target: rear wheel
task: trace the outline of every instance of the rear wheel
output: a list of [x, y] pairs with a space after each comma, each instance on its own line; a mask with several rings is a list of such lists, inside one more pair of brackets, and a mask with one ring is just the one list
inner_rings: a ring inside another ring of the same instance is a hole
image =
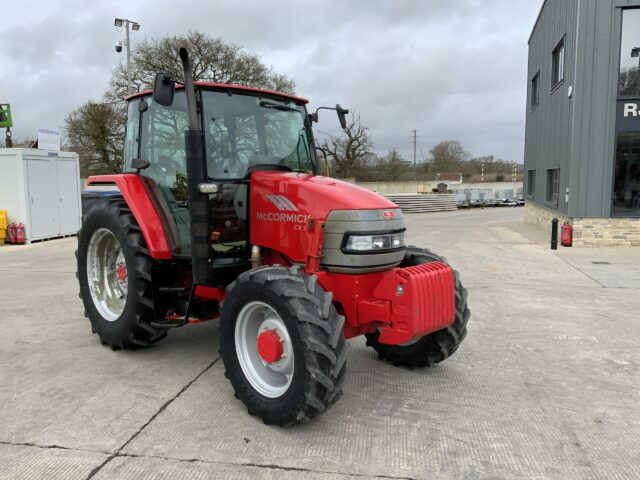
[[341, 395], [345, 372], [346, 344], [342, 331], [344, 317], [338, 315], [332, 304], [332, 295], [324, 291], [316, 282], [316, 277], [303, 274], [298, 268], [267, 267], [250, 270], [242, 274], [228, 288], [222, 311], [220, 334], [221, 350], [226, 375], [234, 388], [236, 396], [247, 406], [249, 413], [261, 417], [265, 423], [284, 426], [310, 419], [323, 412], [337, 401]]
[[150, 256], [138, 224], [124, 201], [119, 198], [104, 198], [96, 201], [83, 216], [82, 228], [78, 235], [77, 272], [80, 288], [80, 296], [85, 306], [85, 316], [89, 318], [93, 332], [97, 333], [102, 343], [114, 349], [146, 347], [166, 336], [166, 331], [157, 329], [149, 325], [154, 318], [151, 284], [151, 267], [155, 262]]
[[[443, 361], [455, 352], [467, 334], [466, 326], [470, 316], [470, 311], [467, 305], [467, 291], [461, 284], [458, 272], [454, 270], [455, 294], [455, 320], [450, 326], [403, 345], [387, 345], [379, 342], [380, 332], [366, 334], [367, 344], [377, 352], [380, 358], [388, 360], [397, 366], [403, 366], [411, 368], [429, 366]], [[435, 262], [447, 263], [446, 259], [426, 249], [411, 246], [407, 248], [404, 259], [399, 266], [406, 267]]]

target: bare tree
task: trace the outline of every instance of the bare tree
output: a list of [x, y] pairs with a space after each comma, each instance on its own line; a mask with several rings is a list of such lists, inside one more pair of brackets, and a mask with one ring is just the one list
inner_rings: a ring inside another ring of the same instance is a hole
[[352, 113], [350, 119], [342, 135], [336, 136], [325, 134], [327, 136], [321, 145], [321, 149], [326, 150], [328, 156], [332, 158], [333, 169], [332, 175], [343, 178], [353, 176], [357, 177], [359, 172], [364, 168], [371, 154], [372, 144], [368, 134], [368, 128], [362, 125], [360, 120], [360, 116]]
[[[137, 45], [132, 54], [132, 88], [136, 91], [150, 88], [157, 72], [165, 72], [170, 74], [179, 82], [183, 82], [183, 71], [179, 51], [183, 45], [189, 50], [192, 63], [194, 80], [254, 87], [279, 91], [293, 94], [295, 87], [294, 81], [281, 74], [274, 72], [273, 68], [261, 62], [258, 56], [245, 51], [238, 45], [226, 42], [221, 38], [215, 38], [201, 32], [191, 31], [186, 35], [147, 39]], [[126, 67], [120, 63], [113, 71], [109, 89], [106, 94], [107, 99], [114, 102], [121, 101], [127, 94], [127, 84]]]
[[318, 152], [318, 169], [320, 170], [320, 174], [327, 177], [331, 176], [331, 152], [319, 144], [316, 148], [316, 152]]
[[122, 147], [124, 140], [124, 119], [120, 110], [107, 103], [88, 102], [65, 116], [65, 127], [68, 137], [67, 141], [69, 148], [79, 153], [81, 170], [81, 175], [85, 176], [95, 173], [111, 173], [121, 171], [122, 163]]
[[455, 140], [451, 140], [447, 141], [444, 141], [438, 144], [431, 149], [430, 152], [433, 158], [433, 166], [436, 173], [453, 172], [459, 172], [462, 166], [462, 163], [468, 160], [470, 156], [469, 152], [465, 149], [459, 141]]
[[409, 165], [402, 157], [395, 147], [390, 150], [386, 156], [378, 159], [376, 167], [379, 179], [383, 181], [396, 181], [405, 173], [409, 170]]

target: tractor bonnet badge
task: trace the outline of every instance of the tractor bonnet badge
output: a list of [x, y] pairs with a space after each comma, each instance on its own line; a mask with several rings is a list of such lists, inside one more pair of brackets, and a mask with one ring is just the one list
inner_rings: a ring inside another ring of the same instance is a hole
[[299, 210], [289, 199], [282, 195], [265, 195], [265, 198], [271, 202], [281, 213], [263, 212], [256, 212], [256, 219], [258, 220], [272, 222], [284, 222], [294, 224], [293, 229], [302, 231], [306, 230], [306, 224], [310, 217], [310, 215], [302, 213]]
[[384, 211], [383, 214], [383, 218], [386, 219], [393, 219], [394, 217], [394, 212], [392, 211]]
[[264, 197], [269, 200], [275, 205], [278, 210], [285, 211], [298, 211], [298, 209], [289, 199], [282, 195], [267, 195]]

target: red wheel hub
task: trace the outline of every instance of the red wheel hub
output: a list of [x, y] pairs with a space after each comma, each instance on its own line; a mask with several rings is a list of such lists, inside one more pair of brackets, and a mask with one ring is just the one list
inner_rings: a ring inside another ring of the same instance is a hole
[[116, 269], [116, 273], [118, 277], [118, 279], [122, 282], [124, 282], [127, 276], [127, 271], [126, 266], [122, 263], [121, 263], [117, 265]]
[[264, 361], [269, 364], [279, 361], [282, 357], [283, 351], [282, 341], [280, 335], [274, 330], [267, 330], [258, 335], [257, 340], [257, 349], [259, 354]]

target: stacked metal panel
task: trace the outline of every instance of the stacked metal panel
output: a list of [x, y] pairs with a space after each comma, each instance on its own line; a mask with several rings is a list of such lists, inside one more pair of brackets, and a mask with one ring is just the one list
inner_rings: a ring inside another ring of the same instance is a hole
[[420, 213], [444, 211], [453, 211], [457, 210], [456, 194], [388, 194], [384, 196], [396, 204], [401, 208], [404, 213]]

